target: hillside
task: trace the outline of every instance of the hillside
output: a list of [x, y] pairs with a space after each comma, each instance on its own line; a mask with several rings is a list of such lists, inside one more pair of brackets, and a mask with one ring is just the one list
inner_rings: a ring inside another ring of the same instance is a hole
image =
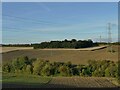
[[108, 49], [106, 48], [98, 50], [92, 51], [87, 51], [71, 50], [54, 50], [34, 49], [22, 50], [18, 50], [11, 52], [4, 53], [2, 54], [3, 58], [3, 62], [10, 60], [13, 60], [11, 59], [16, 58], [20, 56], [27, 56], [31, 58], [41, 58], [46, 60], [55, 61], [66, 62], [71, 61], [72, 63], [79, 64], [87, 64], [85, 63], [89, 60], [105, 60], [105, 59], [109, 60], [118, 61], [118, 46], [111, 46], [114, 48], [112, 49], [116, 51], [113, 53], [108, 52]]

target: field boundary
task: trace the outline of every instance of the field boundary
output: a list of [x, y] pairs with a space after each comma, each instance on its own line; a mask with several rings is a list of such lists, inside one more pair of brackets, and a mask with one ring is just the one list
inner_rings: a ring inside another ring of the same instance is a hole
[[0, 53], [6, 53], [14, 51], [22, 50], [26, 50], [33, 49], [33, 47], [0, 47]]
[[51, 48], [49, 49], [50, 48], [40, 49], [38, 50], [72, 50], [85, 51], [92, 51], [102, 49], [109, 47], [107, 45], [105, 46], [101, 46], [93, 47], [85, 48], [75, 49], [63, 48]]

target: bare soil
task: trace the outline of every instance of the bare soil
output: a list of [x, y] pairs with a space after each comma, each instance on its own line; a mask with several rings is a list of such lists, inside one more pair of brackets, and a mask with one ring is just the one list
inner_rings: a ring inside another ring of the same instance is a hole
[[41, 86], [42, 85], [29, 85], [17, 84], [13, 83], [15, 84], [5, 83], [3, 84], [3, 88], [114, 88], [112, 87], [116, 88], [115, 87], [117, 88], [117, 86], [110, 81], [110, 77], [108, 80], [108, 78], [96, 77], [53, 77], [51, 81], [50, 82], [45, 84]]
[[2, 54], [2, 61], [4, 62], [10, 60], [11, 60], [20, 56], [28, 56], [30, 58], [38, 58], [46, 60], [50, 60], [51, 62], [55, 61], [58, 62], [56, 61], [62, 62], [66, 62], [70, 61], [75, 64], [86, 64], [88, 60], [107, 60], [118, 61], [118, 46], [112, 46], [113, 50], [115, 50], [115, 52], [114, 53], [108, 52], [108, 48], [101, 49], [93, 51], [88, 51], [72, 50], [52, 50], [36, 49], [29, 49], [19, 50], [3, 53]]

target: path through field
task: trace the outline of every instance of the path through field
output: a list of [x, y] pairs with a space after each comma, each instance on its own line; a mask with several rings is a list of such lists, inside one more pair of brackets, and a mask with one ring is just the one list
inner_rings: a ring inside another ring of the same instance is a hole
[[[46, 49], [38, 49], [41, 50], [73, 50], [77, 51], [75, 50], [84, 51], [90, 51], [102, 49], [107, 47], [107, 45], [103, 46], [99, 46], [86, 48], [76, 49], [70, 49], [60, 48]], [[0, 53], [4, 53], [12, 51], [20, 50], [33, 49], [33, 47], [0, 47]]]
[[14, 51], [18, 50], [22, 50], [33, 49], [33, 47], [0, 47], [0, 53], [4, 53]]

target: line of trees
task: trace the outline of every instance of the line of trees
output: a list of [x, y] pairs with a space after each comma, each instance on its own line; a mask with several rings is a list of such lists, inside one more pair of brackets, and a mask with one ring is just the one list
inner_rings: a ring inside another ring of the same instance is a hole
[[[107, 42], [95, 42], [99, 45], [107, 45], [110, 43]], [[113, 42], [111, 43], [110, 44], [111, 45], [120, 45], [120, 42]]]
[[35, 49], [40, 48], [77, 48], [75, 49], [80, 48], [85, 48], [89, 47], [98, 46], [98, 44], [97, 43], [93, 43], [93, 41], [91, 39], [87, 40], [78, 40], [78, 41], [75, 39], [69, 40], [65, 39], [64, 41], [53, 41], [47, 42], [43, 42], [39, 44], [32, 44], [32, 45]]
[[31, 44], [3, 44], [0, 46], [9, 47], [32, 47]]
[[[92, 43], [94, 42], [90, 39], [86, 40], [78, 40], [74, 39], [68, 40], [66, 39], [62, 41], [57, 41], [43, 42], [39, 43], [25, 44], [0, 44], [0, 46], [9, 47], [34, 47], [34, 49], [41, 48], [77, 48], [75, 49], [80, 48], [84, 48], [96, 46], [103, 45], [108, 45], [108, 43], [106, 42], [98, 42]], [[112, 43], [110, 44], [112, 45], [120, 45], [120, 42], [114, 42]]]
[[36, 59], [30, 59], [26, 56], [24, 57], [19, 57], [15, 59], [10, 62], [5, 63], [2, 68], [3, 72], [14, 73], [22, 73], [38, 75], [43, 76], [85, 76], [92, 77], [90, 76], [103, 77], [116, 77], [120, 79], [119, 75], [120, 73], [118, 71], [118, 67], [120, 64], [120, 62], [115, 62], [107, 60], [95, 61], [97, 60], [90, 60], [89, 59], [88, 64], [84, 65], [77, 65], [73, 64], [70, 62], [50, 62], [46, 60]]

